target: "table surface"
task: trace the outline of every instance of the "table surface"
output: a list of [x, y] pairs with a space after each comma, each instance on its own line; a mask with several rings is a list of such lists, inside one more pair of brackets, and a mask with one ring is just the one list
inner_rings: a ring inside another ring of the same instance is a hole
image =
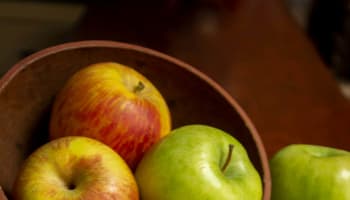
[[[170, 4], [160, 12], [156, 6], [143, 7], [139, 6], [125, 5], [100, 9], [96, 6], [88, 12], [81, 25], [78, 35], [79, 39], [93, 39], [97, 38], [110, 39], [143, 45], [169, 54], [195, 66], [218, 82], [234, 97], [247, 113], [255, 125], [262, 139], [269, 157], [282, 147], [294, 143], [303, 143], [325, 145], [350, 150], [350, 105], [348, 100], [342, 95], [335, 79], [322, 61], [302, 28], [298, 26], [280, 0], [236, 0], [229, 6], [224, 4], [230, 1], [220, 1], [212, 7], [202, 7], [193, 12], [189, 12], [182, 10], [182, 14], [177, 13], [176, 4]], [[111, 21], [119, 26], [111, 26]]]

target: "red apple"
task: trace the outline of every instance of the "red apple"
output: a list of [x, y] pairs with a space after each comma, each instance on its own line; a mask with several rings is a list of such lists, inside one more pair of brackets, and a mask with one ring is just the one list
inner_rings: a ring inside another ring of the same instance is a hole
[[62, 200], [66, 199], [73, 200], [89, 200], [93, 199], [98, 200], [139, 200], [139, 195], [138, 188], [132, 172], [123, 159], [113, 150], [108, 146], [96, 140], [85, 137], [73, 136], [71, 137], [65, 137], [50, 141], [39, 148], [26, 159], [20, 171], [17, 176], [13, 190], [14, 199], [19, 200]]
[[145, 152], [156, 142], [170, 132], [171, 124], [169, 109], [163, 97], [154, 85], [144, 76], [132, 68], [116, 63], [109, 62], [107, 63], [98, 63], [82, 69], [73, 75], [56, 98], [54, 104], [51, 116], [50, 127], [50, 134], [52, 139], [70, 135], [77, 135], [90, 137], [99, 140], [113, 148], [128, 164], [133, 171]]

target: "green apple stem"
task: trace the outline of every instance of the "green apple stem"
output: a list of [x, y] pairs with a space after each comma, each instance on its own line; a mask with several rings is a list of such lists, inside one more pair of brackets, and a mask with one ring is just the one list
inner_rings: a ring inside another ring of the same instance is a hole
[[231, 160], [232, 156], [232, 154], [234, 146], [233, 144], [229, 144], [229, 149], [227, 157], [225, 162], [221, 169], [223, 172], [225, 171], [227, 167]]
[[140, 80], [138, 83], [134, 88], [133, 92], [136, 93], [137, 93], [143, 90], [145, 86], [144, 85]]

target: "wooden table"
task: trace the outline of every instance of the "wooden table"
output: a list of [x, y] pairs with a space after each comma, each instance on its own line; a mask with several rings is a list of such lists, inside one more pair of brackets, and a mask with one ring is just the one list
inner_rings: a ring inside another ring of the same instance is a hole
[[225, 0], [218, 4], [212, 3], [208, 7], [193, 5], [182, 7], [176, 4], [139, 6], [135, 2], [103, 7], [92, 7], [82, 22], [77, 35], [77, 39], [108, 39], [139, 44], [161, 51], [188, 62], [210, 76], [219, 83], [235, 98], [248, 114], [258, 130], [265, 145], [268, 156], [272, 156], [277, 150], [291, 143], [304, 143], [325, 145], [350, 150], [350, 110], [349, 101], [343, 97], [334, 78], [320, 58], [304, 32], [293, 20], [288, 14], [287, 10], [280, 0], [235, 0], [230, 7], [225, 6]]

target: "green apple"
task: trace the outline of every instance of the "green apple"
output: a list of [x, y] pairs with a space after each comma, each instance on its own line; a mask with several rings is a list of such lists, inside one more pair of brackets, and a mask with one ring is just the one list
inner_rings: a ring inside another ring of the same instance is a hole
[[75, 73], [66, 83], [55, 99], [51, 115], [50, 126], [50, 135], [52, 139], [66, 136], [77, 135], [89, 137], [99, 140], [113, 148], [128, 164], [131, 169], [135, 169], [144, 152], [161, 138], [170, 132], [171, 126], [170, 112], [164, 99], [159, 91], [147, 78], [137, 71], [130, 67], [113, 62], [101, 62], [83, 68]]
[[146, 200], [234, 200], [261, 200], [262, 196], [262, 184], [260, 176], [252, 164], [244, 148], [239, 141], [227, 133], [214, 127], [203, 125], [187, 125], [174, 130], [151, 148], [145, 155], [136, 169], [135, 176], [139, 186], [141, 199]]
[[274, 155], [270, 161], [271, 174], [272, 180], [272, 200], [350, 200], [350, 152], [342, 150], [324, 146], [305, 144], [293, 144], [283, 148]]
[[14, 200], [89, 200], [93, 199], [124, 200], [138, 200], [139, 196], [137, 184], [135, 179], [131, 171], [125, 162], [116, 152], [106, 145], [96, 140], [85, 137], [76, 136], [64, 137], [48, 142], [39, 148], [27, 158], [16, 179], [13, 191]]

